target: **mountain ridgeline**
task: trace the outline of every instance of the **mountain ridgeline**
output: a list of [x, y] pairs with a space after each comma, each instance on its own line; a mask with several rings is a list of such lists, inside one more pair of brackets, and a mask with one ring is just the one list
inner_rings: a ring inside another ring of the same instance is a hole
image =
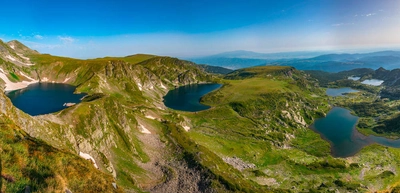
[[295, 67], [301, 70], [319, 70], [329, 72], [337, 72], [355, 69], [358, 68], [368, 68], [377, 69], [381, 67], [388, 69], [394, 69], [400, 66], [400, 51], [379, 51], [381, 52], [376, 52], [361, 54], [328, 54], [306, 59], [292, 60], [281, 62], [273, 62], [266, 65], [286, 65]]
[[245, 51], [233, 51], [210, 56], [188, 59], [197, 63], [223, 67], [231, 69], [247, 68], [253, 66], [261, 66], [265, 65], [270, 66], [291, 66], [301, 70], [318, 70], [328, 72], [337, 72], [355, 69], [356, 68], [367, 68], [378, 69], [380, 66], [391, 70], [400, 67], [400, 51], [384, 51], [367, 53], [345, 54], [333, 54], [326, 52], [293, 52], [271, 53], [267, 54]]
[[[369, 146], [351, 158], [335, 158], [330, 155], [329, 143], [307, 127], [316, 119], [325, 116], [331, 107], [328, 102], [328, 98], [316, 77], [288, 66], [265, 66], [240, 69], [235, 71], [198, 65], [175, 58], [141, 54], [124, 57], [112, 57], [84, 60], [41, 54], [26, 47], [16, 41], [6, 43], [0, 42], [0, 77], [3, 81], [2, 91], [22, 85], [40, 82], [66, 83], [76, 86], [76, 91], [89, 94], [80, 103], [55, 113], [31, 117], [14, 107], [4, 93], [0, 93], [0, 152], [1, 192], [33, 191], [38, 192], [310, 192], [392, 190], [399, 180], [397, 173], [400, 169], [400, 150], [379, 146]], [[201, 97], [201, 103], [211, 106], [208, 110], [193, 112], [179, 111], [167, 108], [163, 102], [163, 96], [178, 86], [210, 82], [224, 84], [221, 88]], [[88, 160], [79, 156], [93, 158]], [[378, 78], [380, 72], [374, 72]]]
[[214, 66], [218, 66], [230, 69], [237, 69], [255, 66], [265, 65], [266, 63], [270, 63], [276, 61], [283, 61], [296, 58], [299, 59], [314, 57], [322, 54], [325, 52], [293, 52], [271, 53], [260, 53], [242, 50], [236, 50], [238, 51], [226, 52], [214, 55], [194, 58], [188, 58], [188, 60], [195, 62], [199, 64], [205, 64]]

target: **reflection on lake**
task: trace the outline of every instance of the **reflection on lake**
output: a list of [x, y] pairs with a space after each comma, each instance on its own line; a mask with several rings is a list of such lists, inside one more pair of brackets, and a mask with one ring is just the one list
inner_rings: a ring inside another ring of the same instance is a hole
[[331, 152], [334, 157], [346, 157], [351, 156], [357, 153], [364, 147], [371, 144], [375, 143], [380, 144], [386, 146], [400, 148], [400, 140], [396, 140], [388, 139], [384, 137], [371, 136], [366, 136], [358, 132], [358, 131], [355, 127], [358, 121], [358, 117], [351, 115], [349, 110], [339, 107], [335, 107], [328, 113], [326, 117], [317, 120], [311, 125], [311, 129], [320, 134], [322, 138], [328, 141], [331, 145]]
[[7, 92], [6, 94], [11, 100], [14, 105], [15, 106], [26, 113], [32, 115], [32, 116], [37, 115], [46, 114], [56, 112], [66, 108], [65, 103], [71, 103], [69, 104], [79, 103], [81, 98], [87, 94], [74, 94], [75, 87], [67, 84], [51, 83], [38, 83], [36, 84], [32, 84], [25, 88], [18, 90]]
[[164, 104], [168, 107], [177, 110], [193, 112], [209, 109], [211, 107], [201, 104], [200, 101], [201, 97], [212, 91], [217, 89], [221, 87], [221, 84], [191, 84], [193, 85], [188, 85], [177, 88], [168, 92], [166, 96], [164, 96]]
[[348, 87], [343, 87], [345, 88], [329, 88], [326, 90], [326, 94], [329, 96], [342, 96], [346, 93], [350, 93], [359, 92], [358, 90], [355, 90]]

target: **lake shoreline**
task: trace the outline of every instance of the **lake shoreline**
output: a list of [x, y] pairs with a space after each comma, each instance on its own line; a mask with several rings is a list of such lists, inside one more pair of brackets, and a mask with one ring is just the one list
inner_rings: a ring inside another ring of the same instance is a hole
[[169, 91], [163, 98], [163, 102], [165, 106], [171, 109], [179, 111], [196, 113], [197, 112], [210, 109], [212, 107], [201, 103], [200, 102], [202, 97], [212, 92], [221, 88], [224, 84], [212, 83], [205, 83], [201, 84], [192, 84], [179, 87]]
[[326, 88], [326, 95], [327, 95], [331, 97], [335, 97], [346, 96], [346, 94], [353, 93], [361, 92], [358, 90], [356, 90], [349, 87], [342, 87], [340, 88]]
[[[359, 131], [356, 126], [360, 117], [351, 114], [351, 110], [341, 107], [334, 107], [327, 113], [326, 117], [317, 119], [311, 124], [308, 128], [317, 133], [321, 136], [321, 138], [329, 143], [331, 152], [330, 153], [333, 157], [337, 157], [344, 158], [353, 156], [357, 154], [364, 148], [371, 145], [376, 144], [388, 147], [400, 148], [400, 139], [390, 139], [385, 137], [381, 137], [372, 135], [365, 135]], [[319, 123], [319, 126], [315, 125]]]
[[32, 84], [25, 88], [18, 90], [16, 90], [5, 93], [8, 98], [10, 99], [14, 106], [26, 113], [32, 116], [47, 114], [56, 112], [64, 109], [70, 106], [72, 106], [81, 102], [81, 98], [87, 93], [75, 94], [76, 87], [68, 84], [56, 83], [41, 82], [36, 84]]

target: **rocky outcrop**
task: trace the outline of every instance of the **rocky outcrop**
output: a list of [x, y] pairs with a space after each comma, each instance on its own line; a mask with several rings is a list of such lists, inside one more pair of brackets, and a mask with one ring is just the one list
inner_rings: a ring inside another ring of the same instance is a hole
[[287, 110], [282, 110], [282, 117], [301, 125], [301, 126], [306, 127], [307, 125], [307, 124], [304, 119], [300, 114], [300, 112], [294, 112], [293, 110], [285, 111]]
[[235, 157], [226, 157], [222, 159], [227, 163], [231, 165], [235, 168], [240, 171], [244, 171], [246, 169], [252, 169], [256, 168], [255, 164], [249, 163], [244, 162], [244, 161], [239, 158]]
[[161, 80], [166, 81], [167, 84], [171, 84], [174, 86], [178, 86], [197, 83], [201, 82], [210, 81], [212, 78], [212, 76], [205, 73], [204, 70], [193, 63], [185, 61], [180, 60], [175, 58], [163, 57], [157, 57], [152, 59], [144, 61], [138, 64], [148, 69], [153, 73], [157, 75]]

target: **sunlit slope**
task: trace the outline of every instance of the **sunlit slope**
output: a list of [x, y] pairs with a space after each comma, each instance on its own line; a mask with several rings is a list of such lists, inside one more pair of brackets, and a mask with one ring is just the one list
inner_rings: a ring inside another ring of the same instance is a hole
[[[71, 83], [78, 86], [78, 91], [86, 92], [90, 95], [83, 102], [53, 115], [42, 116], [47, 120], [57, 122], [61, 126], [44, 128], [39, 133], [53, 133], [52, 137], [57, 145], [65, 148], [88, 153], [93, 156], [102, 171], [113, 175], [116, 179], [118, 185], [129, 191], [152, 190], [163, 191], [176, 188], [182, 185], [196, 184], [199, 179], [190, 176], [187, 172], [202, 172], [195, 169], [185, 171], [186, 160], [179, 159], [171, 163], [170, 159], [176, 159], [174, 155], [176, 146], [172, 145], [166, 148], [165, 137], [162, 133], [163, 126], [159, 121], [163, 119], [165, 107], [162, 102], [162, 98], [171, 87], [194, 83], [212, 81], [213, 76], [207, 74], [195, 64], [174, 58], [138, 55], [128, 57], [124, 59], [120, 58], [104, 58], [85, 61], [39, 54], [34, 60], [38, 63], [37, 70], [42, 80]], [[179, 177], [174, 175], [172, 179], [166, 179], [170, 172], [177, 173], [182, 173]], [[41, 138], [40, 134], [34, 136]], [[129, 63], [133, 61], [138, 63]]]
[[[67, 190], [74, 192], [92, 192], [93, 190], [101, 192], [120, 192], [121, 190], [114, 189], [112, 185], [115, 181], [110, 174], [104, 173], [95, 168], [91, 162], [83, 159], [69, 151], [55, 148], [43, 141], [31, 137], [21, 128], [29, 125], [34, 129], [41, 129], [43, 125], [50, 126], [49, 124], [37, 122], [33, 118], [22, 116], [18, 110], [14, 108], [8, 98], [2, 92], [0, 95], [1, 100], [0, 123], [0, 163], [1, 179], [0, 188], [1, 192], [25, 192], [27, 189], [34, 192], [64, 192]], [[30, 125], [29, 121], [34, 123], [37, 125]]]
[[[45, 158], [52, 173], [63, 176], [64, 166], [57, 161], [59, 157], [85, 164], [77, 172], [87, 171], [85, 177], [99, 183], [95, 186], [88, 181], [82, 180], [82, 186], [88, 187], [88, 191], [97, 190], [107, 193], [112, 181], [117, 183], [118, 191], [139, 192], [299, 192], [359, 191], [391, 190], [399, 180], [399, 150], [375, 145], [366, 148], [352, 158], [331, 158], [329, 143], [308, 128], [314, 120], [325, 115], [330, 108], [327, 97], [317, 81], [306, 74], [291, 67], [273, 66], [241, 69], [230, 73], [223, 78], [207, 73], [196, 64], [174, 58], [139, 54], [126, 57], [112, 57], [84, 60], [38, 54], [20, 45], [8, 43], [5, 47], [7, 51], [25, 54], [34, 65], [26, 66], [4, 59], [0, 64], [5, 74], [16, 82], [26, 80], [23, 74], [45, 82], [67, 83], [77, 86], [77, 92], [85, 92], [89, 95], [80, 103], [56, 113], [35, 117], [31, 117], [13, 108], [9, 101], [3, 109], [4, 119], [11, 123], [10, 127], [19, 128], [20, 134], [12, 135], [13, 129], [6, 136], [13, 140], [4, 139], [2, 147], [14, 147], [14, 143], [23, 143], [22, 137], [31, 139], [39, 146], [47, 144], [52, 153]], [[172, 110], [163, 105], [163, 96], [170, 90], [180, 85], [213, 82], [224, 84], [221, 88], [203, 97], [200, 102], [213, 107], [204, 111], [193, 113]], [[43, 192], [52, 192], [52, 188], [59, 190], [65, 187], [82, 192], [72, 181], [81, 179], [71, 174], [62, 186], [52, 177], [31, 187]], [[35, 158], [17, 145], [13, 155], [31, 167], [37, 167], [32, 162]], [[13, 165], [2, 162], [2, 174], [20, 175]], [[96, 170], [90, 162], [78, 157], [79, 151], [88, 154], [94, 158], [100, 169]], [[12, 184], [3, 176], [2, 186], [12, 190]], [[101, 180], [106, 178], [107, 185]]]
[[203, 97], [202, 101], [206, 104], [213, 106], [210, 110], [194, 113], [185, 113], [186, 117], [190, 118], [192, 128], [187, 134], [193, 143], [203, 146], [236, 169], [230, 172], [235, 173], [250, 182], [257, 182], [251, 186], [259, 191], [266, 187], [296, 192], [313, 190], [319, 192], [324, 192], [334, 189], [341, 191], [367, 191], [371, 189], [388, 189], [400, 179], [395, 173], [398, 169], [399, 149], [376, 146], [367, 147], [355, 156], [347, 159], [330, 157], [329, 143], [325, 141], [307, 127], [317, 118], [323, 116], [329, 108], [324, 92], [318, 86], [316, 80], [301, 72], [289, 67], [258, 67], [256, 68], [244, 69], [227, 75], [222, 88]]
[[[52, 82], [72, 84], [78, 86], [78, 91], [86, 92], [90, 95], [80, 104], [51, 115], [47, 115], [31, 118], [27, 115], [18, 111], [8, 115], [30, 135], [77, 156], [78, 152], [90, 153], [105, 176], [115, 176], [108, 185], [112, 187], [111, 183], [116, 181], [119, 188], [123, 188], [127, 191], [137, 191], [146, 190], [163, 191], [181, 186], [190, 186], [197, 183], [197, 178], [185, 173], [198, 171], [184, 169], [186, 162], [182, 160], [171, 162], [169, 157], [174, 157], [175, 146], [165, 149], [165, 145], [160, 135], [162, 127], [160, 123], [163, 108], [162, 97], [171, 87], [193, 83], [210, 81], [212, 76], [205, 74], [202, 69], [191, 63], [173, 58], [152, 56], [142, 54], [119, 58], [111, 57], [89, 60], [82, 60], [48, 55], [32, 54], [29, 58], [35, 62], [34, 66], [26, 67], [24, 74], [35, 76], [43, 82]], [[165, 181], [169, 172], [181, 173], [180, 178], [174, 175], [172, 180]], [[17, 65], [10, 62], [10, 71], [21, 68]], [[78, 157], [77, 159], [87, 163], [87, 161]], [[9, 165], [3, 164], [3, 168], [9, 168]], [[91, 188], [87, 191], [93, 191], [97, 187]], [[42, 187], [39, 191], [46, 191]], [[89, 167], [95, 168], [89, 163]], [[76, 180], [80, 178], [70, 177]], [[17, 73], [16, 77], [20, 77]]]

